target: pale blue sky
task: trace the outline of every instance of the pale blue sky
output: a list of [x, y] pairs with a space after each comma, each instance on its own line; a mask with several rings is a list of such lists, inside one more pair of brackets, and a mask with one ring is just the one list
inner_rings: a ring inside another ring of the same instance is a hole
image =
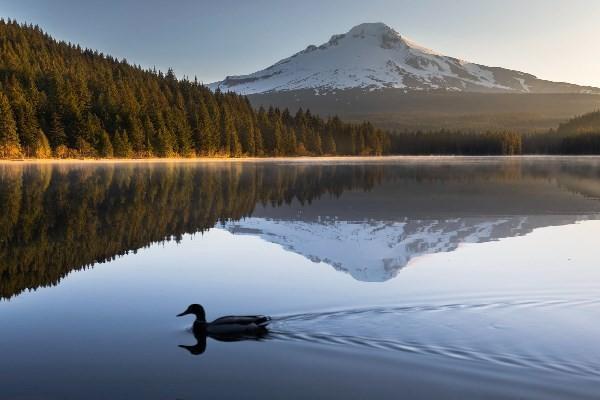
[[78, 43], [133, 62], [162, 69], [173, 67], [178, 75], [196, 76], [205, 83], [219, 80], [228, 75], [255, 72], [312, 44], [324, 43], [332, 34], [345, 32], [355, 25], [364, 22], [383, 22], [422, 45], [448, 55], [487, 65], [518, 69], [547, 79], [600, 86], [600, 1], [594, 0], [419, 0], [304, 0], [205, 1], [131, 0], [1, 0], [0, 15], [38, 24], [55, 37]]

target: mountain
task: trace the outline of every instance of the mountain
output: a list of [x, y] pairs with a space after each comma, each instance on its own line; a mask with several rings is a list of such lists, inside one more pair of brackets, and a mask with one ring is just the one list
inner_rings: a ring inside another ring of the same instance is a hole
[[265, 69], [248, 75], [229, 76], [208, 86], [214, 90], [231, 91], [243, 94], [254, 94], [293, 91], [309, 89], [319, 94], [351, 89], [370, 91], [385, 89], [399, 89], [404, 92], [421, 92], [426, 91], [504, 93], [565, 93], [600, 94], [598, 88], [546, 81], [527, 73], [496, 67], [489, 67], [440, 54], [414, 43], [383, 23], [366, 23], [354, 27], [346, 33], [332, 36], [329, 41], [319, 46], [312, 45], [288, 58], [284, 59]]

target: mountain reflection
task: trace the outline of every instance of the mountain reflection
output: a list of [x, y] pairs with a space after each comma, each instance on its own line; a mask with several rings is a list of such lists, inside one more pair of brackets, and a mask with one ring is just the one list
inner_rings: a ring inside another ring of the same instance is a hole
[[455, 249], [460, 243], [486, 241], [525, 234], [538, 227], [567, 224], [595, 217], [600, 211], [600, 165], [594, 158], [582, 161], [530, 159], [474, 162], [448, 161], [348, 163], [224, 163], [56, 165], [44, 164], [20, 165], [0, 164], [0, 298], [9, 298], [25, 290], [57, 284], [70, 271], [85, 268], [161, 241], [178, 240], [185, 234], [204, 231], [220, 224], [231, 232], [256, 235], [317, 261], [324, 261], [365, 281], [389, 280], [414, 257], [424, 254]]

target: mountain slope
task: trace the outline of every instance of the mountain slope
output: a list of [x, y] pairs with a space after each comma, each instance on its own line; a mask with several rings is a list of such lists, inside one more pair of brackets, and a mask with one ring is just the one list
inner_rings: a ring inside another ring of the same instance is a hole
[[294, 112], [300, 108], [308, 109], [321, 115], [336, 115], [348, 122], [356, 122], [368, 120], [378, 127], [392, 131], [436, 131], [440, 129], [475, 131], [483, 132], [488, 131], [509, 130], [523, 133], [544, 132], [556, 128], [560, 124], [576, 115], [580, 115], [600, 109], [600, 96], [591, 94], [486, 93], [464, 92], [405, 92], [401, 89], [385, 89], [370, 91], [351, 89], [328, 94], [315, 95], [314, 89], [275, 92], [247, 95], [254, 108], [274, 106], [287, 108]]
[[485, 66], [442, 55], [421, 46], [405, 38], [383, 23], [366, 23], [354, 27], [345, 34], [335, 35], [326, 43], [319, 46], [310, 45], [304, 50], [265, 69], [248, 75], [226, 77], [223, 81], [211, 84], [209, 88], [246, 94], [266, 93], [307, 89], [325, 93], [349, 89], [375, 90], [380, 89], [400, 89], [407, 92], [423, 91], [478, 92], [522, 93], [600, 93], [600, 89], [541, 80], [530, 74], [501, 68]]

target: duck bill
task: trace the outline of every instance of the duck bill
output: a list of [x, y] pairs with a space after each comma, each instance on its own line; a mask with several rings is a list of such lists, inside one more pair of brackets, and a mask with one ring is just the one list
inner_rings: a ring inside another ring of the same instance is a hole
[[177, 315], [175, 316], [177, 317], [181, 317], [189, 314], [189, 312], [185, 311]]

